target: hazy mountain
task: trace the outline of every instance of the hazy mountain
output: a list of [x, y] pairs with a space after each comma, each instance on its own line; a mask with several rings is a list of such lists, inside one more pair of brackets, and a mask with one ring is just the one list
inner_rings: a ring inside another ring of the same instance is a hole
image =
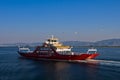
[[73, 46], [120, 46], [120, 39], [108, 39], [106, 40], [99, 41], [95, 42], [88, 42], [74, 41], [69, 41], [63, 42], [63, 44]]
[[101, 46], [120, 46], [120, 39], [107, 39], [109, 40], [104, 40], [95, 42], [94, 45]]
[[[94, 42], [90, 42], [78, 41], [67, 41], [61, 42], [65, 45], [74, 46], [120, 46], [120, 39], [106, 39], [108, 40], [103, 40]], [[42, 43], [40, 42], [36, 42], [38, 43], [23, 43], [9, 44], [1, 44], [0, 46], [4, 46], [2, 47], [7, 46], [16, 46], [20, 45], [25, 46], [33, 46], [42, 45]]]

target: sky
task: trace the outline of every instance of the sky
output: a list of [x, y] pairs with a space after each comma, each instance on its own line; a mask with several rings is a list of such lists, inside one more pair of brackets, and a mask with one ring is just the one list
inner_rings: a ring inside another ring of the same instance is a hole
[[0, 0], [0, 44], [25, 42], [27, 43], [40, 42], [45, 40], [53, 35], [58, 38], [62, 41], [76, 41], [74, 40], [81, 41], [89, 41], [91, 42], [103, 40], [107, 39], [120, 38], [120, 0]]

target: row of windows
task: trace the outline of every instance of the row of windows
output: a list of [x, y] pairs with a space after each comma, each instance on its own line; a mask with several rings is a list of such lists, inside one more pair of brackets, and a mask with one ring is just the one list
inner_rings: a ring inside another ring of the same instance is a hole
[[57, 40], [47, 40], [50, 42], [57, 42]]
[[71, 55], [73, 53], [70, 51], [60, 51], [57, 53], [64, 55]]

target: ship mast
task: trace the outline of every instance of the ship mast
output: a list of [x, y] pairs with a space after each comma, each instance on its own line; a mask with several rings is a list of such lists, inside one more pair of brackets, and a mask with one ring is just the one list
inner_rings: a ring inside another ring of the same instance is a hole
[[52, 40], [54, 37], [54, 35], [52, 35]]

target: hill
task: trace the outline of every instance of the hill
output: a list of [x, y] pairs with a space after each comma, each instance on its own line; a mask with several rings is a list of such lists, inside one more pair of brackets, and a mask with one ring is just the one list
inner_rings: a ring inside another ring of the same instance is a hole
[[[90, 42], [78, 41], [67, 41], [61, 42], [65, 45], [74, 46], [120, 46], [120, 39], [106, 39], [108, 40], [103, 40], [94, 42]], [[36, 42], [38, 43], [21, 43], [7, 44], [1, 44], [0, 47], [6, 47], [9, 46], [7, 47], [14, 46], [22, 45], [25, 46], [35, 46], [42, 45], [42, 43], [40, 42]]]
[[120, 39], [108, 39], [106, 40], [99, 41], [93, 42], [88, 42], [74, 41], [67, 41], [63, 42], [63, 44], [73, 46], [120, 46]]

